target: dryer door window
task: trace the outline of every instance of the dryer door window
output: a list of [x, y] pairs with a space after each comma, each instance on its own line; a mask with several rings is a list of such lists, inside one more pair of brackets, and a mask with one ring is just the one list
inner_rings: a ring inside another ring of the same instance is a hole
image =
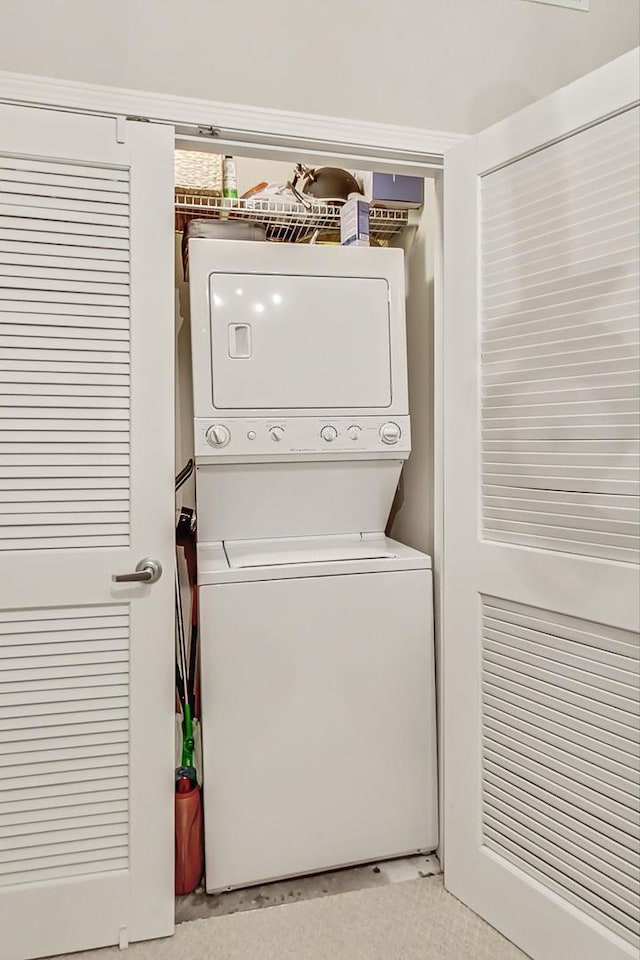
[[392, 404], [390, 339], [389, 288], [386, 279], [279, 275], [212, 273], [209, 283], [211, 328], [213, 405], [217, 408], [242, 410], [273, 409], [383, 408]]

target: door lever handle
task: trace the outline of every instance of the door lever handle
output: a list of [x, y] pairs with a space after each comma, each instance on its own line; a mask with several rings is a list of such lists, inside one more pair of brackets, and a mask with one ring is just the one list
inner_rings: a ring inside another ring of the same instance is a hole
[[158, 560], [151, 558], [144, 558], [136, 564], [135, 572], [117, 575], [112, 575], [112, 581], [120, 583], [127, 582], [135, 582], [154, 583], [161, 577], [162, 571], [162, 567]]

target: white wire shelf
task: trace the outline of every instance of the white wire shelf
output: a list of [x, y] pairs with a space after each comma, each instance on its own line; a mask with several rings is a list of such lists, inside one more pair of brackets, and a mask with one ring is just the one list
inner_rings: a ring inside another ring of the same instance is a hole
[[[236, 219], [258, 223], [264, 226], [268, 240], [283, 242], [309, 242], [316, 239], [322, 241], [339, 240], [340, 226], [340, 205], [314, 204], [308, 208], [302, 204], [258, 199], [232, 199], [175, 190], [176, 229], [182, 232], [189, 220], [205, 218], [214, 219]], [[372, 207], [370, 213], [370, 235], [372, 243], [384, 246], [407, 226], [417, 224], [417, 211], [388, 209]]]

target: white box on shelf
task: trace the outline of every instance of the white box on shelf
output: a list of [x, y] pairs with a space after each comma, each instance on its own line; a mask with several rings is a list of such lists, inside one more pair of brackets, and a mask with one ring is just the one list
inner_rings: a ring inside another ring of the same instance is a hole
[[342, 246], [370, 246], [370, 240], [369, 203], [364, 197], [358, 194], [351, 194], [341, 209], [340, 215], [341, 241]]

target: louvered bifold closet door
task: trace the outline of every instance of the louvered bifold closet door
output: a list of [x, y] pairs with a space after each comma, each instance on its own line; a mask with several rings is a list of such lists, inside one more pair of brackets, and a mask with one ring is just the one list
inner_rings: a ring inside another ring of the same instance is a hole
[[173, 924], [173, 583], [166, 573], [155, 583], [114, 582], [113, 575], [133, 573], [144, 557], [171, 571], [174, 558], [173, 325], [173, 130], [158, 125], [0, 104], [0, 957], [25, 960], [170, 934]]
[[[612, 564], [637, 565], [640, 555], [640, 322], [639, 310], [640, 142], [637, 107], [483, 176], [480, 185], [481, 296], [481, 512], [483, 541]], [[637, 633], [554, 610], [551, 600], [534, 606], [484, 592], [481, 596], [482, 764], [482, 844], [631, 944], [640, 943], [640, 644]], [[564, 568], [569, 582], [586, 591], [594, 570]]]
[[569, 553], [637, 563], [640, 549], [640, 344], [638, 248], [640, 196], [638, 174], [640, 153], [637, 108], [481, 178], [482, 299], [482, 526], [485, 539]]
[[[125, 169], [6, 156], [0, 156], [0, 551], [78, 550], [129, 545], [130, 350], [129, 319], [129, 172]], [[122, 870], [128, 867], [129, 612], [127, 605], [0, 612], [0, 886]]]
[[124, 546], [129, 543], [129, 360], [129, 175], [128, 170], [0, 155], [0, 550]]
[[449, 890], [534, 960], [633, 960], [640, 946], [640, 515], [639, 212], [640, 190], [640, 61], [635, 50], [454, 147], [445, 158], [444, 210], [445, 284], [443, 336], [444, 508], [442, 600], [443, 644], [444, 883]]

